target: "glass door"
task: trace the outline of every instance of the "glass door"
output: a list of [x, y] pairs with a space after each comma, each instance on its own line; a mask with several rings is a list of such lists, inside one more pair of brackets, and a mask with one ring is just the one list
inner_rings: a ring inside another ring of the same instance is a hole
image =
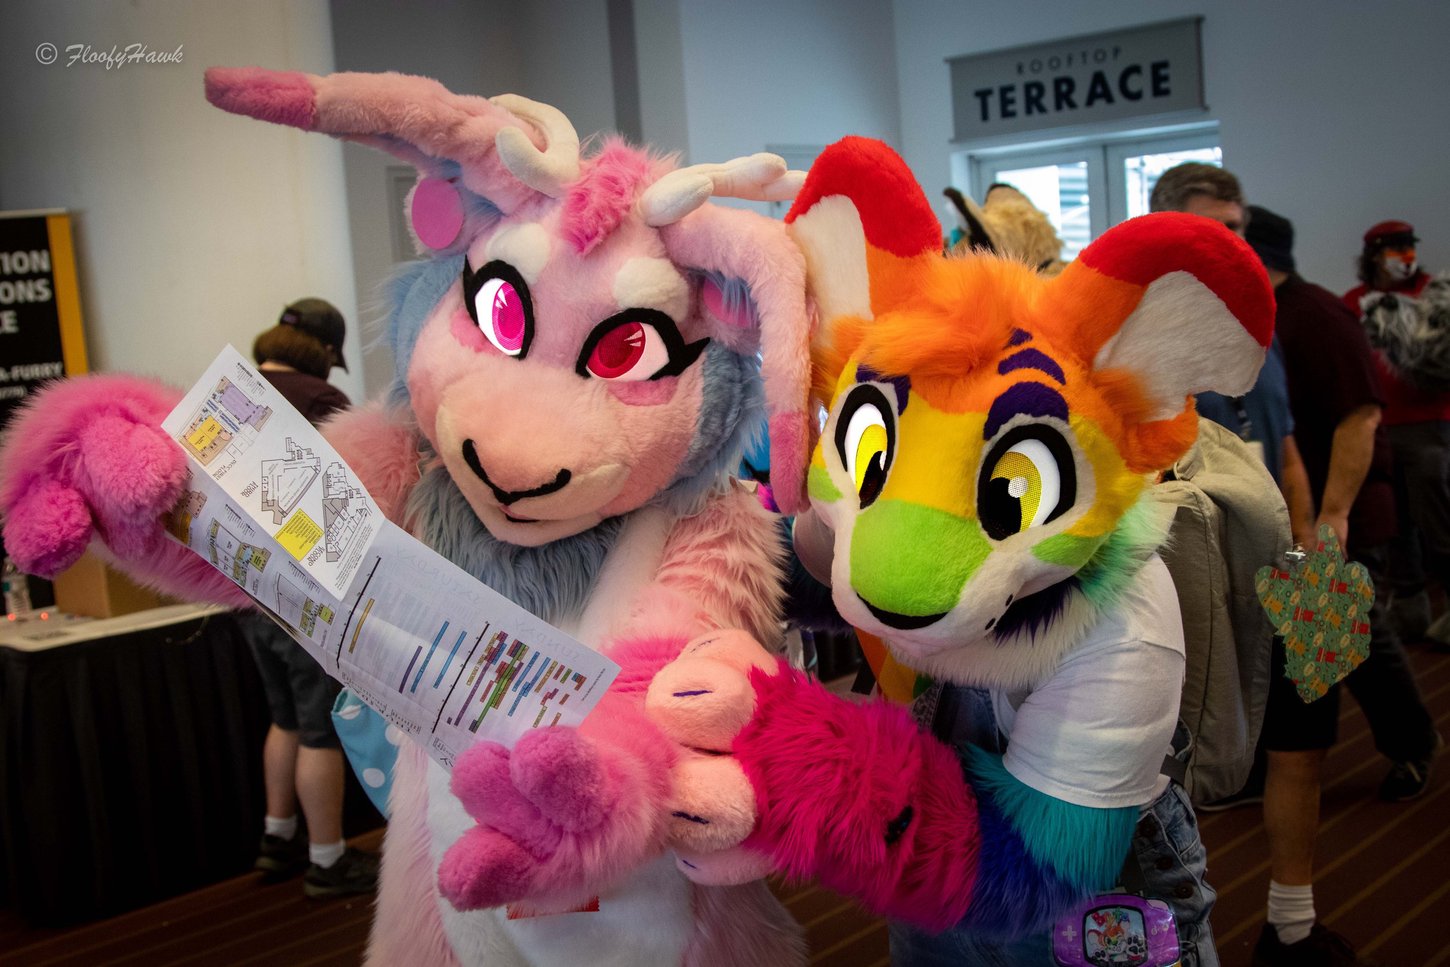
[[1221, 165], [1222, 154], [1215, 127], [1108, 139], [1086, 139], [1051, 148], [998, 149], [966, 156], [970, 196], [980, 200], [993, 183], [1009, 184], [1026, 194], [1049, 218], [1063, 242], [1062, 259], [1071, 260], [1092, 240], [1112, 225], [1147, 212], [1152, 188], [1163, 171], [1187, 160]]

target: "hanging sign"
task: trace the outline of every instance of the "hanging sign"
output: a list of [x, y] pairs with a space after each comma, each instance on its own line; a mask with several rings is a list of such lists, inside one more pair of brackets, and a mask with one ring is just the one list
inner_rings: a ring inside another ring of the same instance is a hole
[[0, 428], [16, 407], [45, 381], [87, 371], [70, 217], [64, 212], [0, 212]]
[[955, 141], [964, 141], [1035, 130], [1206, 107], [1203, 96], [1200, 32], [1202, 17], [1189, 18], [949, 59]]

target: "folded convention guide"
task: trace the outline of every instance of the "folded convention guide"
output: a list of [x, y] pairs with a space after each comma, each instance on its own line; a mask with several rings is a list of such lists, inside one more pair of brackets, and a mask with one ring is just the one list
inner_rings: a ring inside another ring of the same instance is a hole
[[465, 747], [482, 738], [510, 743], [532, 727], [580, 724], [617, 674], [618, 666], [477, 580], [387, 520], [351, 470], [314, 427], [233, 348], [228, 346], [162, 424], [187, 453], [193, 474], [186, 493], [171, 516], [171, 533], [247, 592], [335, 677], [447, 767]]

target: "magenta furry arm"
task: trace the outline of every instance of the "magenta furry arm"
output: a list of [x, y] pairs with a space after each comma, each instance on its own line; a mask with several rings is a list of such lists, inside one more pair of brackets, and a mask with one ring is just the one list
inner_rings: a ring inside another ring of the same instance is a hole
[[50, 578], [74, 563], [96, 537], [107, 556], [135, 579], [174, 596], [244, 607], [249, 601], [237, 587], [185, 547], [166, 538], [162, 517], [179, 499], [189, 476], [185, 454], [160, 428], [161, 421], [181, 397], [180, 391], [159, 383], [131, 376], [97, 375], [64, 380], [46, 387], [15, 416], [0, 444], [0, 515], [4, 516], [6, 549], [26, 572]]
[[803, 674], [783, 667], [775, 676], [757, 669], [750, 676], [757, 695], [756, 714], [735, 739], [733, 751], [756, 789], [758, 828], [746, 845], [770, 854], [784, 873], [813, 879], [857, 899], [874, 912], [941, 930], [958, 922], [969, 909], [977, 877], [979, 846], [978, 809], [954, 751], [921, 730], [904, 709], [879, 702], [857, 704], [843, 701]]

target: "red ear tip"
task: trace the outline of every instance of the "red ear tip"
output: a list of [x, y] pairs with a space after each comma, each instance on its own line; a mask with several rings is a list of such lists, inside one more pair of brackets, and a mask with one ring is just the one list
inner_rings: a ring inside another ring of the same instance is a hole
[[839, 194], [848, 198], [858, 208], [868, 244], [902, 257], [912, 257], [927, 252], [939, 252], [942, 247], [941, 226], [930, 204], [906, 163], [893, 149], [879, 140], [849, 136], [828, 147], [816, 160], [786, 219], [790, 223], [824, 198]]
[[1189, 272], [1219, 297], [1238, 320], [1260, 345], [1267, 346], [1272, 338], [1274, 311], [1273, 291], [1261, 262], [1246, 242], [1221, 223], [1201, 216], [1171, 211], [1140, 216], [1117, 225], [1098, 238], [1079, 255], [1079, 261], [1105, 276], [1144, 287], [1171, 271]]

